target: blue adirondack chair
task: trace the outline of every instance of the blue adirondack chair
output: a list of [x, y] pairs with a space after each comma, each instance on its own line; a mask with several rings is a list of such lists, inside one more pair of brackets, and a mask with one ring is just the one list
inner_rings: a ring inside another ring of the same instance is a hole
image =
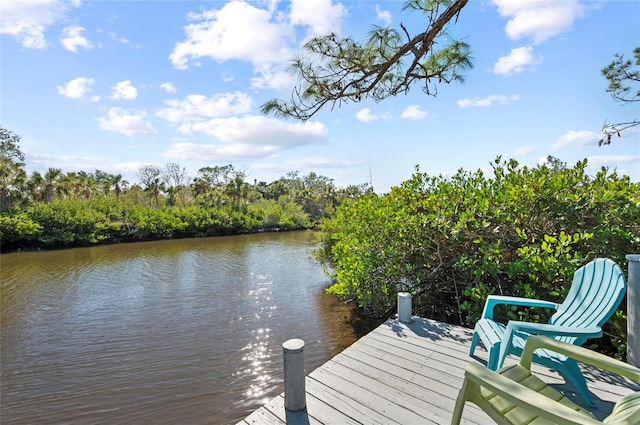
[[[527, 338], [533, 334], [545, 335], [572, 344], [581, 345], [588, 339], [602, 336], [602, 326], [616, 310], [624, 295], [626, 287], [626, 282], [623, 271], [615, 262], [609, 259], [600, 258], [590, 262], [577, 270], [574, 274], [572, 284], [566, 298], [561, 305], [548, 301], [506, 296], [488, 296], [481, 319], [476, 323], [469, 353], [472, 357], [479, 339], [482, 341], [489, 354], [487, 366], [492, 371], [502, 367], [505, 357], [509, 354], [521, 355]], [[593, 406], [585, 380], [576, 361], [566, 356], [548, 350], [540, 349], [535, 352], [534, 361], [558, 371], [571, 381], [588, 404]], [[493, 320], [493, 311], [495, 306], [502, 304], [534, 307], [543, 307], [557, 309], [546, 324], [510, 320], [506, 326]]]

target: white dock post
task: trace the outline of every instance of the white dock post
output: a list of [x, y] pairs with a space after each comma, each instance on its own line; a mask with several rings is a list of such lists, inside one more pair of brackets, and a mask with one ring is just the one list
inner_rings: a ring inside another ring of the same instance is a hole
[[408, 323], [412, 322], [412, 297], [410, 293], [405, 292], [401, 292], [397, 294], [398, 314], [398, 318], [400, 322]]
[[285, 389], [284, 393], [285, 409], [292, 412], [303, 411], [306, 407], [305, 371], [304, 368], [304, 348], [305, 342], [300, 339], [291, 339], [283, 342], [284, 366], [284, 385]]
[[627, 362], [637, 367], [640, 367], [640, 336], [637, 334], [640, 330], [640, 254], [630, 254], [625, 256], [628, 261], [627, 301]]

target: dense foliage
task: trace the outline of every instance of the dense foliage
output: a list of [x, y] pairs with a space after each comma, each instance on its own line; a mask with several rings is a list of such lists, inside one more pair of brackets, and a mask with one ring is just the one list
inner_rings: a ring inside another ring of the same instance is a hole
[[202, 167], [195, 178], [190, 178], [185, 169], [176, 163], [169, 163], [164, 167], [144, 164], [138, 171], [139, 184], [131, 185], [119, 175], [115, 175], [99, 170], [90, 173], [84, 171], [64, 173], [61, 169], [51, 168], [43, 174], [37, 171], [28, 176], [24, 169], [24, 155], [19, 149], [20, 136], [0, 127], [0, 246], [3, 251], [16, 249], [55, 248], [103, 243], [200, 236], [226, 235], [269, 230], [288, 230], [314, 227], [321, 218], [328, 217], [345, 198], [356, 197], [373, 190], [366, 184], [337, 188], [329, 178], [312, 173], [305, 176], [292, 172], [273, 182], [246, 182], [247, 174], [231, 165]]
[[[479, 317], [488, 294], [500, 294], [561, 301], [567, 293], [575, 269], [596, 257], [610, 257], [626, 270], [625, 254], [640, 252], [640, 184], [603, 169], [591, 178], [585, 171], [586, 159], [571, 168], [550, 157], [547, 164], [533, 168], [521, 167], [514, 159], [504, 163], [499, 157], [493, 164], [493, 177], [487, 177], [481, 171], [471, 172], [461, 170], [452, 177], [432, 177], [417, 170], [412, 178], [382, 197], [373, 194], [346, 202], [337, 210], [336, 215], [323, 223], [323, 238], [317, 256], [328, 264], [336, 282], [329, 291], [342, 296], [356, 296], [361, 303], [383, 310], [392, 305], [399, 290], [412, 292], [417, 314], [443, 321], [472, 326]], [[626, 305], [624, 300], [620, 308], [605, 326], [605, 336], [595, 342], [600, 350], [620, 357], [624, 356], [626, 341]], [[547, 320], [547, 312], [538, 310], [509, 310], [505, 309], [497, 314], [503, 319]]]
[[197, 205], [167, 208], [157, 208], [105, 198], [94, 200], [55, 200], [49, 203], [38, 203], [18, 212], [0, 214], [0, 233], [3, 249], [61, 247], [113, 242], [121, 242], [186, 237], [238, 234], [263, 230], [284, 230], [308, 228], [313, 224], [300, 205], [290, 202], [280, 202], [272, 200], [260, 200], [250, 205], [243, 211], [238, 211], [229, 206], [214, 208]]

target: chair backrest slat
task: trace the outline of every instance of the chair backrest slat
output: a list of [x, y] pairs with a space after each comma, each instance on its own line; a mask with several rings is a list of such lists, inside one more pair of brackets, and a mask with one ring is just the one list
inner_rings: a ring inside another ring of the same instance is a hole
[[[574, 275], [571, 287], [564, 302], [559, 306], [555, 314], [550, 318], [549, 323], [554, 325], [584, 328], [591, 327], [600, 328], [612, 315], [622, 299], [626, 289], [626, 282], [623, 271], [615, 262], [609, 259], [600, 258], [590, 262], [577, 270]], [[580, 338], [573, 336], [558, 338], [566, 342], [573, 343]]]

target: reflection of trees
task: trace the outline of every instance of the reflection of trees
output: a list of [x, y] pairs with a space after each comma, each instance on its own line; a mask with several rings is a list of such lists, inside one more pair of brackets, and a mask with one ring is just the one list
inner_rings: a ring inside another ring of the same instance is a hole
[[381, 324], [387, 318], [376, 317], [369, 315], [366, 310], [360, 308], [356, 302], [346, 302], [341, 300], [336, 296], [331, 294], [327, 294], [325, 290], [317, 292], [317, 303], [320, 318], [325, 328], [335, 343], [334, 352], [330, 353], [332, 356], [340, 352], [352, 344], [361, 337], [367, 334]]

